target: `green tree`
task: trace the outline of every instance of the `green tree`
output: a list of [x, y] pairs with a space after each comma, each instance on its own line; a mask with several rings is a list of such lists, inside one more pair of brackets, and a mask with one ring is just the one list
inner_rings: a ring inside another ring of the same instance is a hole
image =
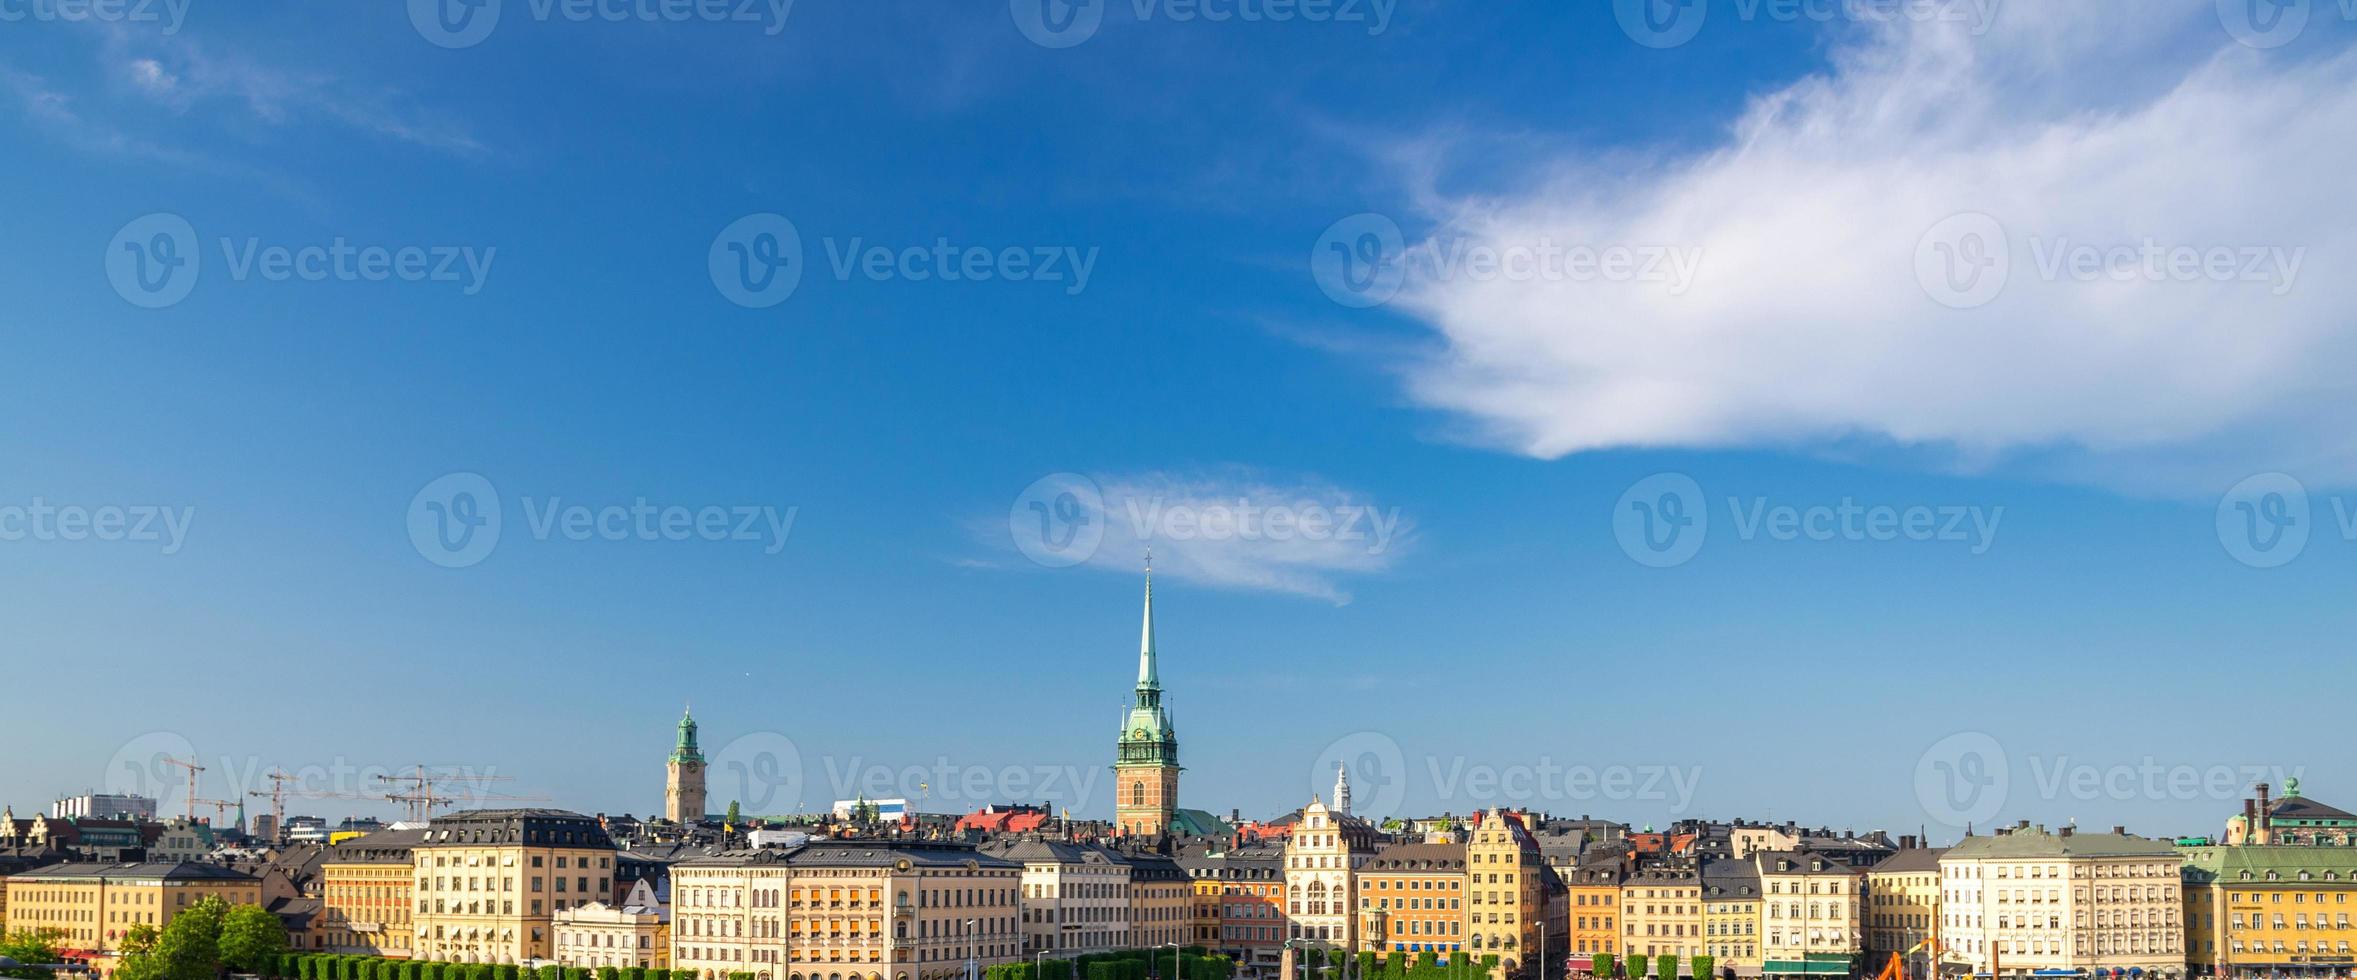
[[1707, 955], [1697, 955], [1690, 960], [1690, 966], [1694, 980], [1711, 980], [1714, 974], [1715, 962], [1715, 957]]
[[610, 966], [604, 966], [597, 969], [596, 974], [596, 980], [620, 980], [620, 973], [617, 968]]
[[727, 807], [725, 819], [731, 827], [740, 826], [741, 816], [741, 809], [738, 801], [732, 800]]
[[[19, 929], [0, 937], [0, 956], [6, 956], [24, 964], [48, 964], [60, 962], [60, 956], [55, 940], [63, 935], [62, 930], [48, 929], [41, 930]], [[23, 978], [27, 980], [43, 980], [49, 976], [49, 971], [28, 967], [0, 970], [0, 977]]]
[[1674, 954], [1662, 954], [1656, 957], [1656, 964], [1660, 980], [1676, 980], [1678, 974], [1677, 969], [1678, 957]]
[[1617, 964], [1615, 953], [1596, 953], [1593, 957], [1592, 975], [1600, 980], [1611, 980], [1614, 976]]
[[281, 920], [259, 905], [241, 904], [228, 909], [221, 922], [218, 940], [218, 955], [221, 962], [242, 971], [260, 973], [275, 962], [288, 948], [288, 937]]

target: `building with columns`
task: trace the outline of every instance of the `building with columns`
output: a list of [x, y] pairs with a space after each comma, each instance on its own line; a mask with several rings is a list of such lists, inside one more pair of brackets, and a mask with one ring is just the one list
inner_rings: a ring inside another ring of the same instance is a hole
[[707, 814], [706, 783], [706, 762], [697, 743], [697, 724], [689, 713], [684, 712], [678, 726], [678, 740], [666, 766], [667, 776], [664, 816], [673, 823], [690, 824], [702, 821]]
[[1155, 644], [1150, 566], [1146, 584], [1137, 680], [1133, 703], [1125, 712], [1117, 744], [1116, 779], [1116, 825], [1123, 834], [1141, 837], [1159, 837], [1171, 829], [1176, 811], [1180, 767], [1175, 729], [1163, 704]]
[[1357, 870], [1376, 854], [1376, 831], [1361, 819], [1333, 811], [1315, 798], [1295, 822], [1285, 852], [1285, 886], [1289, 938], [1308, 946], [1346, 953], [1355, 948], [1356, 901], [1353, 887]]

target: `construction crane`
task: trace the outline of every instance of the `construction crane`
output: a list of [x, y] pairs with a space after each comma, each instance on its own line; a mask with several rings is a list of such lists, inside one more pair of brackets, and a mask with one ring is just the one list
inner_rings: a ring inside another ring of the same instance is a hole
[[197, 796], [198, 775], [207, 768], [193, 761], [166, 756], [157, 760], [164, 764], [185, 769], [187, 773], [188, 790], [187, 797], [186, 816], [192, 823], [194, 818], [194, 808], [198, 801]]
[[1937, 976], [1937, 965], [1940, 947], [1937, 937], [1934, 936], [1916, 944], [1903, 952], [1893, 952], [1882, 970], [1876, 975], [1875, 980], [1909, 980], [1905, 966], [1905, 959], [1920, 951], [1927, 951], [1932, 965], [1931, 971], [1932, 978]]
[[289, 795], [306, 798], [361, 799], [375, 799], [379, 797], [371, 794], [317, 791], [289, 790], [286, 784], [299, 782], [298, 777], [287, 774], [281, 770], [275, 770], [262, 776], [273, 784], [269, 791], [248, 791], [247, 796], [255, 798], [265, 798], [271, 801], [272, 835], [274, 839], [284, 837], [286, 824], [285, 801]]
[[[238, 802], [220, 800], [191, 798], [190, 803], [194, 805], [208, 805], [215, 809], [215, 818], [210, 826], [220, 827], [228, 809], [233, 806], [241, 806]], [[242, 832], [244, 828], [237, 828]]]
[[387, 793], [384, 798], [404, 805], [410, 821], [428, 820], [435, 808], [456, 802], [489, 801], [545, 802], [546, 796], [525, 796], [491, 793], [473, 789], [450, 790], [461, 795], [445, 795], [436, 784], [441, 783], [474, 783], [513, 780], [511, 776], [484, 775], [435, 772], [422, 765], [415, 765], [407, 775], [377, 775], [378, 782], [406, 784], [408, 791]]

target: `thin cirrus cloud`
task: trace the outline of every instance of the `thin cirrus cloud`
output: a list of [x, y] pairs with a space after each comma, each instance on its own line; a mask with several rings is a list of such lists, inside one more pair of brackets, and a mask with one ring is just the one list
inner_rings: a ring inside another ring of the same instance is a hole
[[1352, 600], [1345, 581], [1385, 573], [1412, 547], [1415, 528], [1399, 508], [1315, 478], [1281, 478], [1239, 468], [1212, 472], [1153, 472], [1113, 475], [1056, 474], [1041, 481], [1014, 502], [1008, 517], [977, 522], [978, 533], [1053, 567], [1081, 567], [1136, 576], [1150, 548], [1157, 578], [1223, 589], [1280, 594], [1346, 604]]
[[[1410, 393], [1469, 422], [1476, 440], [1545, 459], [1606, 448], [1893, 447], [1932, 452], [1960, 469], [2021, 465], [2061, 478], [2182, 493], [2217, 488], [2257, 469], [2295, 468], [2326, 482], [2357, 478], [2350, 374], [2357, 278], [2337, 274], [2357, 257], [2357, 196], [2334, 192], [2325, 176], [2357, 148], [2357, 54], [2324, 43], [2267, 51], [2234, 42], [2205, 4], [2108, 1], [2006, 6], [1983, 34], [1954, 23], [1903, 21], [1855, 28], [1823, 73], [1756, 97], [1717, 145], [1629, 173], [1610, 160], [1565, 154], [1515, 190], [1478, 199], [1421, 192], [1437, 230], [1410, 255], [1485, 247], [1501, 254], [1574, 244], [1684, 250], [1700, 261], [1690, 282], [1585, 273], [1479, 276], [1437, 261], [1410, 263], [1395, 305], [1431, 327], [1440, 343], [1405, 369]], [[2072, 271], [2092, 245], [2096, 271]]]

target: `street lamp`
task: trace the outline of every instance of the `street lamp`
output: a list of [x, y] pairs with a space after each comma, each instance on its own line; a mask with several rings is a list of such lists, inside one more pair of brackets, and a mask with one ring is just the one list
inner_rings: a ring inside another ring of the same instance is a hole
[[1180, 973], [1180, 965], [1182, 944], [1177, 942], [1161, 944], [1162, 948], [1169, 948], [1173, 950], [1173, 970], [1169, 980], [1182, 980]]

